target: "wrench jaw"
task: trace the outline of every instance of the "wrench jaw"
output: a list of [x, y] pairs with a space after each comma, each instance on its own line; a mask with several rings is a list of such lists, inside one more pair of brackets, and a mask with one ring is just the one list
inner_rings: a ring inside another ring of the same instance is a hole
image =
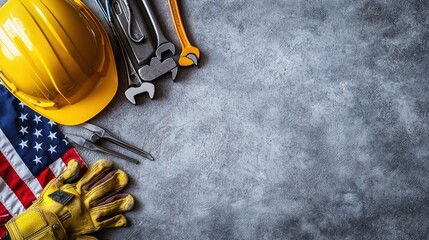
[[189, 66], [194, 65], [198, 66], [198, 61], [200, 57], [200, 53], [199, 49], [193, 46], [189, 46], [184, 48], [183, 47], [179, 60], [179, 65], [185, 67]]
[[191, 59], [195, 66], [196, 65], [198, 68], [198, 60], [197, 56], [191, 53], [186, 56], [186, 57], [190, 59]]
[[160, 77], [169, 72], [171, 72], [173, 81], [174, 81], [177, 75], [177, 65], [175, 61], [171, 58], [168, 58], [163, 61], [156, 57], [153, 57], [151, 60], [150, 65], [143, 66], [142, 68], [138, 70], [139, 74], [140, 77], [145, 81], [152, 81]]
[[196, 65], [198, 68], [198, 60], [197, 56], [192, 53], [189, 53], [188, 55], [179, 58], [179, 65], [184, 67], [193, 66], [191, 65]]
[[177, 66], [171, 70], [172, 75], [172, 79], [175, 83], [175, 81], [178, 71], [178, 67]]
[[157, 48], [155, 53], [158, 58], [158, 59], [162, 59], [162, 55], [165, 53], [169, 52], [174, 56], [176, 51], [175, 46], [173, 43], [169, 42], [164, 42], [166, 43], [163, 43]]
[[148, 93], [150, 98], [153, 99], [155, 91], [155, 87], [154, 84], [146, 82], [144, 82], [138, 87], [131, 87], [126, 90], [125, 93], [126, 98], [133, 104], [136, 105], [136, 100], [135, 98], [136, 96], [146, 92]]

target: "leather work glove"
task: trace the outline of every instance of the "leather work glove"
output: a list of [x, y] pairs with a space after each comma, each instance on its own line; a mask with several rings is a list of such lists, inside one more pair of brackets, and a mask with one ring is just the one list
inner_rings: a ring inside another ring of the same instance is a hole
[[84, 240], [97, 239], [91, 236], [83, 235], [97, 231], [101, 229], [126, 226], [127, 222], [125, 217], [122, 213], [131, 210], [134, 205], [134, 199], [130, 194], [124, 193], [120, 193], [126, 186], [128, 182], [128, 178], [125, 172], [121, 170], [112, 170], [112, 162], [104, 160], [99, 160], [93, 165], [88, 170], [77, 182], [73, 183], [79, 175], [80, 166], [78, 162], [74, 160], [68, 163], [68, 168], [57, 178], [53, 180], [45, 187], [40, 196], [26, 211], [8, 221], [6, 225], [10, 238], [14, 240], [17, 239], [50, 239], [60, 240], [69, 238]]
[[97, 238], [89, 235], [78, 235], [80, 236], [73, 237], [72, 240], [98, 240]]

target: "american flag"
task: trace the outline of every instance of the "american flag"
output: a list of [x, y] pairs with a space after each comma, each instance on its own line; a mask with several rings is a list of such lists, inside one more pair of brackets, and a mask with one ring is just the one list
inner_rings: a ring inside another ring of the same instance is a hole
[[48, 182], [59, 175], [65, 169], [68, 162], [73, 159], [80, 161], [82, 166], [86, 166], [73, 147], [69, 144], [60, 130], [56, 123], [41, 116], [36, 113], [15, 98], [0, 83], [0, 238], [4, 236], [6, 232], [3, 224], [13, 216], [23, 212], [39, 195]]

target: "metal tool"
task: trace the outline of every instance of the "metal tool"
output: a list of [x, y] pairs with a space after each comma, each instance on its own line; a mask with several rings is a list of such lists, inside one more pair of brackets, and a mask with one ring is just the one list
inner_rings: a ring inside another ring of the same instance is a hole
[[162, 61], [156, 57], [153, 57], [151, 60], [150, 65], [147, 65], [139, 69], [139, 74], [142, 79], [146, 81], [152, 81], [169, 72], [171, 72], [173, 81], [174, 81], [177, 75], [178, 70], [176, 62], [171, 58], [167, 58], [166, 60]]
[[[146, 26], [142, 12], [139, 10], [140, 8], [134, 0], [126, 4], [124, 3], [128, 0], [111, 0], [112, 19], [113, 25], [117, 30], [120, 40], [122, 41], [126, 51], [130, 57], [131, 62], [136, 70], [151, 59], [155, 52], [155, 46], [152, 40], [150, 30], [148, 26]], [[134, 28], [138, 28], [141, 35], [145, 35], [145, 39], [140, 42], [136, 42], [131, 38], [127, 32], [131, 24], [129, 21], [129, 17], [127, 17], [128, 8], [133, 9], [134, 11], [133, 15], [134, 22], [137, 26]]]
[[[155, 91], [155, 86], [151, 83], [143, 82], [135, 70], [128, 55], [124, 54], [121, 54], [126, 58], [125, 60], [126, 70], [128, 78], [128, 87], [126, 91], [125, 90], [125, 95], [128, 101], [135, 105], [136, 103], [135, 97], [143, 93], [147, 92], [150, 98], [153, 99]], [[135, 86], [135, 85], [132, 80], [133, 79], [139, 79], [139, 82], [141, 82], [140, 86]], [[122, 50], [123, 52], [126, 50]]]
[[[123, 42], [125, 38], [131, 48], [136, 64], [141, 64], [147, 61], [152, 56], [154, 52], [154, 48], [152, 43], [149, 38], [145, 43], [145, 47], [142, 47], [142, 45], [131, 42], [129, 37], [125, 37], [117, 32], [123, 55], [127, 58], [126, 61], [128, 62], [129, 70], [126, 74], [130, 76], [130, 78], [139, 80], [140, 84], [139, 86], [135, 84], [129, 80], [129, 86], [125, 93], [126, 98], [133, 104], [136, 105], [136, 96], [146, 92], [148, 93], [150, 98], [153, 99], [155, 91], [155, 86], [151, 83], [147, 83], [143, 81], [138, 74], [130, 57]], [[127, 19], [123, 16], [125, 16], [123, 5], [121, 0], [113, 0], [112, 2], [113, 12], [121, 28], [123, 33], [125, 33], [125, 27], [128, 23]], [[148, 32], [148, 31], [143, 24], [143, 18], [137, 11], [136, 16], [136, 20], [140, 22], [139, 27], [143, 32]], [[126, 8], [130, 7], [128, 4]]]
[[[152, 43], [146, 40], [144, 44], [138, 44], [131, 42], [128, 36], [125, 36], [126, 27], [129, 25], [125, 12], [128, 8], [124, 6], [124, 0], [113, 0], [111, 2], [115, 19], [114, 25], [118, 25], [123, 30], [119, 34], [122, 40], [127, 42], [130, 47], [131, 55], [135, 57], [136, 62], [139, 67], [138, 71], [141, 82], [146, 81], [152, 81], [171, 71], [172, 73], [172, 79], [175, 80], [178, 71], [176, 62], [171, 57], [161, 62], [162, 58], [152, 57], [155, 51], [148, 53], [146, 49], [152, 50], [154, 46], [145, 46]], [[131, 103], [136, 104], [135, 97], [144, 92], [148, 92], [150, 97], [153, 98], [155, 89], [153, 85], [143, 83], [137, 87], [131, 87], [126, 90], [125, 94], [127, 98]], [[145, 27], [143, 23], [144, 22], [143, 18], [138, 11], [135, 11], [135, 17], [139, 19], [142, 30], [149, 32]], [[150, 58], [150, 63], [141, 67], [141, 63], [146, 63]], [[135, 71], [130, 73], [134, 78]], [[137, 4], [130, 7], [138, 8]], [[148, 32], [148, 38], [150, 35]]]
[[116, 157], [120, 158], [139, 164], [140, 162], [139, 160], [135, 159], [123, 154], [107, 148], [100, 146], [100, 140], [108, 141], [126, 149], [135, 153], [147, 159], [153, 161], [155, 160], [151, 155], [151, 154], [147, 152], [120, 140], [101, 127], [89, 123], [85, 123], [80, 125], [93, 133], [91, 135], [88, 140], [80, 136], [71, 134], [67, 134], [66, 137], [69, 141], [81, 146], [90, 150], [97, 151], [109, 154]]
[[155, 87], [152, 83], [144, 82], [139, 86], [137, 87], [131, 87], [126, 90], [125, 93], [126, 98], [133, 104], [136, 104], [136, 100], [135, 97], [140, 94], [145, 92], [149, 93], [149, 97], [152, 99], [153, 99], [155, 91]]
[[[139, 38], [135, 38], [132, 32], [133, 14], [132, 10], [130, 7], [128, 0], [123, 0], [125, 11], [124, 12], [127, 19], [128, 24], [127, 26], [128, 36], [133, 42], [137, 43], [141, 42], [144, 38], [145, 37], [140, 30], [141, 37]], [[136, 26], [139, 27], [139, 25]]]
[[[143, 81], [138, 74], [126, 50], [125, 44], [118, 31], [112, 22], [110, 4], [110, 0], [105, 0], [106, 10], [103, 6], [100, 1], [101, 0], [96, 0], [99, 7], [104, 17], [112, 31], [119, 44], [122, 53], [122, 57], [126, 68], [126, 72], [128, 84], [128, 89], [132, 89], [125, 92], [125, 97], [132, 103], [136, 105], [135, 96], [145, 92], [147, 92], [152, 99], [154, 95], [155, 91], [155, 87], [152, 83], [144, 84], [143, 86]], [[136, 87], [134, 81], [136, 78], [140, 84], [140, 87]]]
[[170, 11], [171, 11], [173, 21], [176, 31], [178, 37], [182, 47], [182, 51], [178, 62], [180, 66], [187, 66], [194, 65], [198, 66], [198, 61], [200, 57], [200, 50], [196, 47], [191, 44], [188, 38], [182, 22], [177, 0], [169, 0]]
[[157, 43], [156, 56], [160, 59], [162, 59], [162, 54], [169, 51], [174, 55], [175, 55], [175, 45], [169, 41], [167, 39], [163, 33], [160, 25], [157, 18], [156, 19], [155, 13], [150, 4], [149, 0], [142, 0], [144, 6], [151, 22], [153, 26], [157, 39]]

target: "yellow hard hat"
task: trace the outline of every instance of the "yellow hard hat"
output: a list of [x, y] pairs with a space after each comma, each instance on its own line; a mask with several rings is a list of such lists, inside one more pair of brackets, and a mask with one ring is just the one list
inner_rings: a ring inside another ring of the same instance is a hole
[[79, 0], [10, 0], [0, 8], [0, 79], [10, 92], [25, 104], [40, 114], [61, 124], [68, 125], [75, 125], [85, 122], [101, 111], [113, 99], [118, 87], [118, 76], [112, 48], [106, 32], [101, 24], [87, 6]]

